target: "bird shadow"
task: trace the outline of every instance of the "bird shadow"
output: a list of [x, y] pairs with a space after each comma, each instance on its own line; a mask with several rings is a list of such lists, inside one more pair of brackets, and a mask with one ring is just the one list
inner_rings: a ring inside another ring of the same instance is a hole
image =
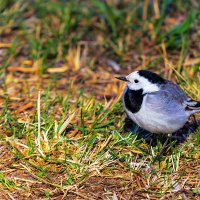
[[[168, 136], [167, 135], [155, 134], [151, 133], [140, 127], [127, 117], [125, 119], [124, 132], [132, 132], [133, 134], [137, 134], [137, 138], [140, 139], [144, 139], [146, 142], [147, 143], [152, 146], [156, 146], [158, 141], [159, 141], [163, 144], [165, 143], [168, 138]], [[196, 121], [197, 120], [190, 120], [180, 129], [172, 134], [172, 135], [169, 139], [166, 145], [169, 145], [172, 141], [174, 146], [178, 145], [186, 141], [190, 134], [194, 133], [198, 128], [200, 124], [200, 120]]]

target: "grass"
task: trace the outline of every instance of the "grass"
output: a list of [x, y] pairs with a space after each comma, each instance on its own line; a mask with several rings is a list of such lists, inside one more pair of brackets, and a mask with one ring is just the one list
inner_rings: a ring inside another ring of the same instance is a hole
[[[140, 139], [134, 134], [125, 131], [124, 111], [120, 100], [124, 85], [115, 79], [115, 75], [126, 74], [142, 68], [154, 71], [164, 77], [177, 82], [193, 99], [199, 99], [199, 36], [199, 5], [197, 1], [180, 3], [180, 1], [147, 1], [105, 2], [96, 0], [84, 2], [80, 1], [16, 1], [5, 0], [0, 3], [0, 96], [0, 113], [1, 117], [0, 134], [0, 199], [7, 199], [118, 199], [198, 199], [200, 187], [199, 180], [200, 133], [199, 128], [194, 134], [190, 134], [186, 141], [176, 146], [171, 142], [170, 147], [160, 159], [154, 162], [154, 158], [162, 148], [162, 144], [159, 139], [154, 146], [149, 145], [144, 139]], [[119, 64], [119, 69], [114, 65]]]

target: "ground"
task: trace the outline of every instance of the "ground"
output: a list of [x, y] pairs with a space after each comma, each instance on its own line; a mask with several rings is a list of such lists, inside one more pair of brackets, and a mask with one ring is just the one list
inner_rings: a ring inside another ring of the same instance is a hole
[[[200, 199], [200, 131], [198, 127], [193, 128], [191, 123], [179, 131], [177, 135], [182, 139], [171, 140], [168, 146], [159, 158], [154, 159], [162, 149], [163, 136], [150, 136], [150, 141], [141, 135], [133, 134], [132, 129], [134, 125], [129, 122], [128, 129], [121, 100], [124, 84], [116, 79], [115, 76], [126, 75], [135, 70], [142, 69], [151, 70], [172, 81], [178, 83], [187, 94], [194, 99], [199, 100], [199, 68], [200, 64], [199, 43], [200, 33], [199, 14], [200, 6], [198, 1], [194, 0], [186, 2], [165, 0], [161, 1], [120, 1], [116, 0], [110, 1], [53, 1], [27, 1], [19, 0], [15, 1], [5, 0], [0, 3], [0, 112], [0, 199], [151, 199]], [[200, 116], [196, 114], [197, 121]]]

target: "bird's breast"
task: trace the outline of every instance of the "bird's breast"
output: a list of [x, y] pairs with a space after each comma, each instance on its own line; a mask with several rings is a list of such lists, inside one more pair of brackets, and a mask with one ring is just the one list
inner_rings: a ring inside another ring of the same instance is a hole
[[[187, 119], [182, 113], [183, 112], [177, 113], [168, 113], [164, 112], [162, 108], [158, 109], [154, 108], [147, 103], [146, 100], [148, 96], [148, 94], [145, 95], [144, 94], [140, 105], [135, 103], [131, 104], [125, 104], [127, 103], [125, 100], [125, 95], [124, 98], [124, 103], [126, 112], [130, 119], [131, 119], [137, 124], [141, 127], [153, 133], [164, 133], [169, 134], [167, 133], [172, 133], [177, 130], [183, 126]], [[135, 106], [133, 110], [133, 108], [128, 109], [127, 105], [133, 105]], [[137, 112], [132, 112], [132, 110], [136, 111]], [[130, 93], [129, 96], [131, 96]]]
[[134, 91], [136, 90], [131, 90], [127, 87], [125, 90], [123, 98], [123, 102], [126, 109], [127, 110], [131, 112], [132, 113], [137, 113], [141, 108], [141, 107], [143, 100], [144, 95], [143, 94], [142, 95], [143, 91], [142, 89], [138, 90]]

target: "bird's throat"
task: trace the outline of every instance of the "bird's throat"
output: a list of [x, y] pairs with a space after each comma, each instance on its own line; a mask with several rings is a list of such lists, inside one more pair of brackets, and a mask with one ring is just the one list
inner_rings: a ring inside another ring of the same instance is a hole
[[135, 113], [139, 111], [141, 107], [143, 99], [144, 96], [143, 91], [142, 89], [138, 90], [131, 90], [128, 88], [124, 95], [124, 103], [127, 109], [133, 113]]

